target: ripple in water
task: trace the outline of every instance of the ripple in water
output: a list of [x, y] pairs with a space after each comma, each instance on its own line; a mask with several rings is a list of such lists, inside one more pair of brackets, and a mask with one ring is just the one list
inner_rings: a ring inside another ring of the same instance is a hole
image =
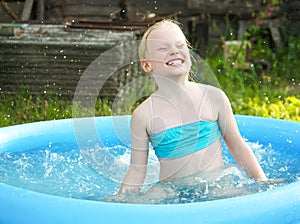
[[[202, 174], [197, 174], [184, 178], [175, 180], [168, 182], [158, 183], [159, 164], [154, 154], [153, 150], [150, 150], [148, 170], [144, 188], [141, 193], [130, 195], [113, 196], [118, 190], [122, 180], [127, 171], [130, 159], [130, 149], [120, 146], [105, 148], [95, 147], [94, 149], [76, 150], [69, 150], [53, 145], [49, 148], [32, 151], [12, 153], [7, 152], [0, 154], [0, 182], [13, 186], [47, 194], [65, 197], [81, 199], [107, 201], [114, 201], [130, 203], [169, 203], [167, 204], [197, 202], [237, 196], [259, 192], [273, 189], [295, 181], [300, 181], [300, 160], [297, 156], [287, 155], [285, 150], [275, 150], [270, 147], [263, 147], [255, 143], [249, 143], [251, 148], [253, 149], [264, 170], [269, 178], [284, 178], [285, 181], [281, 183], [268, 184], [263, 185], [248, 177], [244, 170], [236, 165], [227, 165], [223, 168], [213, 172]], [[230, 164], [234, 162], [228, 151], [224, 146], [224, 160], [226, 164]]]

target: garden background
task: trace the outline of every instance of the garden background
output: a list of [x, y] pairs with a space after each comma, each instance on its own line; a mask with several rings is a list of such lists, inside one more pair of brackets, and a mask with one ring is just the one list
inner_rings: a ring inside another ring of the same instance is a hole
[[[205, 61], [210, 67], [214, 73], [220, 85], [230, 99], [234, 113], [239, 114], [259, 116], [290, 120], [296, 121], [300, 122], [300, 42], [299, 33], [295, 27], [291, 32], [292, 23], [282, 6], [282, 1], [263, 1], [263, 6], [262, 10], [251, 13], [251, 24], [245, 33], [243, 40], [240, 40], [241, 46], [228, 58], [224, 57], [228, 41], [235, 41], [238, 37], [231, 17], [226, 14], [222, 17], [225, 22], [225, 30], [220, 31], [220, 39], [208, 45], [205, 50]], [[38, 94], [33, 93], [23, 85], [19, 85], [16, 89], [15, 93], [6, 94], [0, 85], [0, 127], [32, 122], [47, 120], [73, 118], [72, 112], [74, 108], [73, 100], [72, 96], [63, 96], [59, 94], [48, 93]], [[270, 35], [269, 27], [263, 22], [279, 12], [284, 14], [281, 24], [282, 30], [289, 30], [285, 34], [280, 44], [275, 46]], [[99, 97], [95, 106], [95, 116], [101, 116], [112, 115], [112, 101], [111, 97]], [[193, 36], [197, 32], [195, 24], [194, 32], [186, 33], [192, 41], [193, 49], [199, 49], [199, 43]], [[270, 66], [268, 72], [261, 61], [255, 61], [247, 60], [250, 58], [259, 59], [268, 62]], [[135, 107], [131, 107], [126, 113], [130, 113]], [[175, 19], [180, 19], [180, 17], [175, 17]], [[215, 30], [219, 30], [216, 25]], [[241, 66], [236, 66], [238, 62]]]

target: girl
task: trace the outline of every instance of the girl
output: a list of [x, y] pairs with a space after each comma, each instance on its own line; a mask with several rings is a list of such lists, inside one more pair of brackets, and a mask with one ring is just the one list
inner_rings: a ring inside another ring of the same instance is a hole
[[224, 139], [233, 156], [252, 178], [262, 181], [267, 180], [266, 176], [252, 151], [240, 135], [229, 101], [223, 91], [214, 87], [189, 81], [188, 77], [191, 66], [191, 60], [187, 41], [182, 31], [176, 22], [169, 20], [163, 20], [150, 27], [144, 34], [139, 47], [139, 54], [143, 70], [152, 74], [157, 85], [157, 90], [148, 98], [136, 108], [132, 115], [131, 126], [132, 147], [130, 167], [122, 183], [119, 193], [126, 193], [139, 191], [145, 179], [147, 167], [149, 140], [151, 143], [160, 163], [160, 182], [167, 181], [177, 178], [182, 178], [199, 172], [203, 173], [214, 170], [223, 166], [221, 138]]

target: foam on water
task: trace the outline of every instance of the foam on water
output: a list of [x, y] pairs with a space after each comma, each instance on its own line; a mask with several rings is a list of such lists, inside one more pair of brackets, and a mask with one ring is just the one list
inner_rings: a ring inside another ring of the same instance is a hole
[[[265, 147], [255, 143], [249, 143], [266, 173], [269, 178], [284, 178], [284, 183], [278, 183], [261, 185], [249, 177], [242, 168], [236, 165], [227, 165], [223, 168], [212, 173], [198, 174], [184, 178], [168, 182], [158, 183], [159, 164], [152, 149], [150, 150], [148, 170], [144, 188], [141, 193], [129, 196], [127, 195], [109, 197], [118, 191], [122, 180], [127, 171], [130, 160], [130, 149], [120, 146], [105, 148], [96, 147], [92, 149], [78, 150], [68, 150], [52, 145], [48, 148], [32, 151], [13, 153], [6, 152], [0, 154], [0, 182], [10, 185], [52, 195], [73, 198], [104, 201], [109, 200], [131, 203], [187, 203], [211, 200], [259, 192], [273, 189], [280, 186], [296, 181], [300, 180], [300, 159], [291, 154], [286, 156], [286, 150], [274, 150], [271, 146]], [[226, 164], [232, 164], [234, 161], [225, 147], [224, 152], [224, 160]]]

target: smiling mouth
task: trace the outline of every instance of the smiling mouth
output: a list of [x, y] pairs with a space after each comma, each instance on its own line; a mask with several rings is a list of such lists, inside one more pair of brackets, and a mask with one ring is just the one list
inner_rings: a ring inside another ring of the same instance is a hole
[[183, 64], [184, 62], [184, 60], [179, 58], [175, 58], [177, 59], [172, 59], [166, 62], [166, 65], [170, 66], [174, 66]]

